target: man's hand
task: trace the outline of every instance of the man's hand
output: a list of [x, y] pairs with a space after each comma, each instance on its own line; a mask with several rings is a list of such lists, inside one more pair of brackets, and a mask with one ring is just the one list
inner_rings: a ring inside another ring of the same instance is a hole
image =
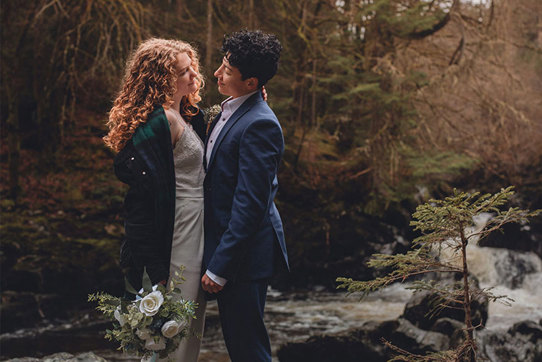
[[201, 280], [203, 290], [211, 294], [218, 293], [223, 287], [216, 283], [207, 276], [207, 274], [204, 274]]

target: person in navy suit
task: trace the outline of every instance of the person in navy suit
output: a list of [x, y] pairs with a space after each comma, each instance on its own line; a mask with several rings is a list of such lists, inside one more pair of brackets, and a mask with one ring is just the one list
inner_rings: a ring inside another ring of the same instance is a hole
[[217, 76], [219, 93], [230, 97], [222, 103], [222, 112], [212, 121], [206, 140], [204, 161], [207, 173], [204, 181], [205, 243], [204, 249], [202, 286], [205, 291], [217, 299], [223, 334], [230, 357], [233, 362], [271, 362], [271, 348], [263, 317], [269, 279], [279, 268], [289, 268], [283, 228], [279, 213], [273, 201], [278, 188], [277, 173], [284, 149], [284, 141], [281, 127], [276, 116], [262, 97], [261, 88], [276, 74], [282, 46], [275, 36], [258, 31], [244, 30], [225, 37], [222, 48], [224, 55], [222, 63], [213, 75]]

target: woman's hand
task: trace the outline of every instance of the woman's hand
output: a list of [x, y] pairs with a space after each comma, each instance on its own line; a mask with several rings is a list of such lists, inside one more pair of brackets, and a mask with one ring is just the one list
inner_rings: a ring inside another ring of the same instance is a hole
[[206, 275], [208, 274], [204, 274], [201, 280], [202, 288], [205, 291], [212, 294], [217, 293], [224, 288], [212, 280]]

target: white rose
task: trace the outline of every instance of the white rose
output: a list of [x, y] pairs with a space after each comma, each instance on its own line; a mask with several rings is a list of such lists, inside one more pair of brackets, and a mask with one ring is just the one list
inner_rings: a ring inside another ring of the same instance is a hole
[[141, 330], [139, 328], [136, 332], [136, 335], [142, 340], [146, 340], [151, 338], [151, 334], [149, 329], [146, 328]]
[[126, 319], [125, 318], [121, 313], [120, 306], [115, 310], [114, 315], [115, 319], [120, 323], [121, 327], [126, 323]]
[[143, 298], [140, 302], [139, 310], [147, 316], [152, 316], [156, 314], [161, 306], [164, 300], [162, 293], [160, 291], [156, 291], [149, 294]]
[[164, 337], [168, 338], [172, 338], [180, 332], [181, 328], [181, 324], [173, 320], [171, 320], [167, 322], [162, 326], [161, 331]]
[[156, 351], [162, 350], [165, 349], [166, 346], [164, 338], [160, 337], [159, 341], [157, 342], [152, 338], [146, 340], [145, 347], [147, 350]]

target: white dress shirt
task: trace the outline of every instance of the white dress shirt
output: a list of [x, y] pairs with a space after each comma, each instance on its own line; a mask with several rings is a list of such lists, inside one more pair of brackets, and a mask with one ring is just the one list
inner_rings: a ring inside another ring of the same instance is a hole
[[[228, 121], [238, 108], [251, 96], [261, 90], [258, 90], [236, 98], [230, 97], [221, 103], [222, 112], [220, 120], [216, 124], [211, 133], [206, 147], [206, 160], [208, 166], [209, 164], [211, 154], [215, 143], [222, 130]], [[227, 279], [216, 275], [209, 270], [205, 271], [207, 276], [216, 283], [223, 286], [227, 283]]]

